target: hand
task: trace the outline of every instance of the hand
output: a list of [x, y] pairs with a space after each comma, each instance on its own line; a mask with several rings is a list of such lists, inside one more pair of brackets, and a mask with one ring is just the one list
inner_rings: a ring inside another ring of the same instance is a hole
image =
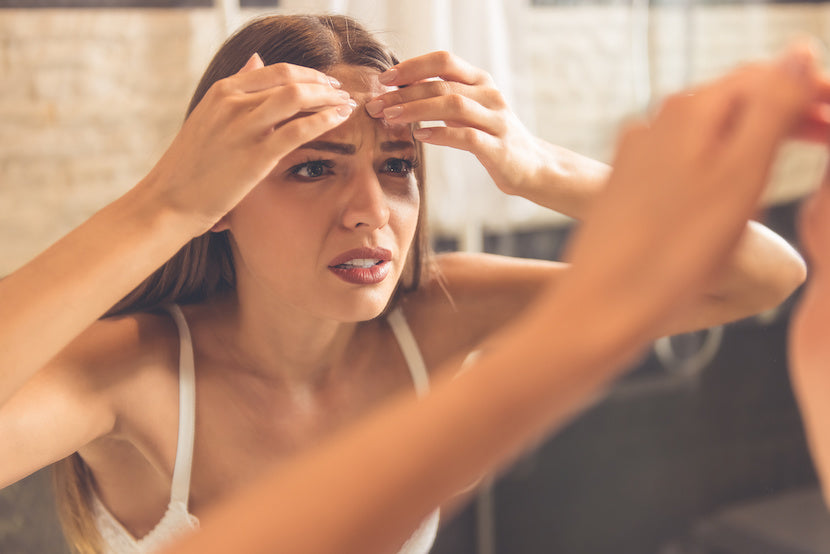
[[654, 331], [684, 303], [695, 299], [716, 274], [738, 242], [759, 201], [770, 166], [779, 145], [795, 131], [815, 103], [818, 95], [816, 62], [811, 52], [799, 47], [775, 63], [757, 64], [743, 68], [713, 83], [669, 98], [651, 121], [631, 127], [622, 138], [606, 190], [599, 197], [569, 250], [574, 280], [593, 292], [597, 301], [618, 308], [620, 326], [649, 327]]
[[206, 231], [237, 204], [254, 186], [267, 176], [281, 158], [304, 143], [337, 126], [348, 117], [356, 105], [347, 92], [338, 89], [339, 83], [314, 69], [282, 63], [265, 67], [256, 53], [238, 73], [214, 83], [190, 115], [167, 151], [143, 182], [171, 209], [192, 218], [196, 226], [195, 236]]
[[545, 151], [540, 141], [530, 134], [508, 107], [502, 94], [495, 87], [490, 75], [447, 52], [433, 52], [398, 63], [379, 78], [384, 85], [405, 87], [381, 95], [366, 104], [368, 115], [394, 123], [406, 124], [422, 121], [443, 121], [447, 126], [421, 128], [414, 131], [413, 136], [425, 143], [447, 146], [471, 152], [483, 165], [501, 190], [509, 194], [523, 194], [523, 187], [534, 180], [545, 164]]

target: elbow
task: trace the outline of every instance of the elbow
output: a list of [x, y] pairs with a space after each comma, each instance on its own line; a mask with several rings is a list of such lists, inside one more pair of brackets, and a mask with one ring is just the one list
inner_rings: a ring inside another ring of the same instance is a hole
[[769, 261], [762, 265], [762, 270], [760, 276], [758, 294], [754, 295], [756, 304], [755, 309], [756, 313], [774, 309], [789, 298], [800, 286], [804, 284], [808, 276], [808, 266], [804, 259], [796, 249], [782, 238], [775, 235], [777, 245], [776, 252], [766, 252], [770, 257]]
[[779, 305], [790, 297], [799, 287], [805, 283], [808, 275], [808, 268], [806, 263], [800, 254], [793, 249], [789, 258], [779, 269], [775, 285], [770, 292], [770, 305], [764, 309], [771, 309]]

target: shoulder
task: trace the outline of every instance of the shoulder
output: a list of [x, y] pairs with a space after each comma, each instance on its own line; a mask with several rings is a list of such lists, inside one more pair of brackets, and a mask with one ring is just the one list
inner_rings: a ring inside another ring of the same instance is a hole
[[109, 403], [116, 417], [122, 413], [129, 398], [136, 397], [142, 390], [160, 386], [178, 373], [178, 333], [174, 322], [166, 312], [140, 313], [101, 319], [93, 324], [64, 349], [48, 367], [47, 372], [83, 400]]
[[160, 365], [168, 365], [171, 358], [178, 350], [178, 333], [174, 322], [167, 312], [141, 313], [105, 318], [95, 322], [67, 347], [58, 357], [58, 361], [67, 366], [81, 366], [93, 370], [99, 370], [114, 378], [130, 375], [130, 370], [138, 370]]
[[[0, 408], [0, 443], [20, 445], [0, 472], [0, 483], [9, 482], [77, 451], [87, 454], [95, 452], [107, 453], [112, 450], [95, 445], [135, 442], [142, 436], [161, 436], [154, 421], [161, 412], [175, 414], [177, 385], [177, 343], [175, 325], [164, 315], [141, 314], [97, 321], [91, 325], [35, 375]], [[128, 440], [107, 442], [108, 438]]]
[[443, 363], [454, 356], [462, 356], [479, 347], [486, 338], [509, 322], [533, 301], [544, 288], [552, 286], [568, 265], [558, 262], [517, 258], [489, 254], [467, 253], [446, 253], [435, 256], [429, 275], [417, 290], [404, 296], [401, 302], [401, 307], [430, 367]]

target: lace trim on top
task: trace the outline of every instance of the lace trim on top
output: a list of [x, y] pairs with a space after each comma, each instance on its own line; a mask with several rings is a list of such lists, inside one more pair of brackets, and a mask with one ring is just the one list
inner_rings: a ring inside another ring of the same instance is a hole
[[104, 545], [104, 554], [149, 554], [158, 550], [187, 531], [199, 529], [199, 519], [188, 512], [186, 505], [180, 501], [171, 501], [164, 515], [154, 528], [141, 539], [137, 539], [117, 520], [100, 500], [97, 495], [93, 495], [93, 513], [95, 517], [97, 527], [102, 537]]

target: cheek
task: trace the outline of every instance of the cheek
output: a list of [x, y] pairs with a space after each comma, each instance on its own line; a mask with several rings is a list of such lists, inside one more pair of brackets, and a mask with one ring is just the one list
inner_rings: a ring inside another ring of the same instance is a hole
[[295, 245], [299, 247], [299, 242], [311, 233], [308, 222], [314, 220], [310, 212], [310, 206], [298, 206], [283, 195], [275, 194], [271, 191], [255, 189], [229, 213], [228, 222], [230, 231], [240, 248], [251, 256], [279, 256], [279, 253]]
[[420, 213], [420, 194], [418, 188], [413, 186], [410, 193], [391, 199], [390, 204], [398, 222], [399, 232], [402, 239], [406, 239], [408, 245], [412, 240], [418, 225]]

